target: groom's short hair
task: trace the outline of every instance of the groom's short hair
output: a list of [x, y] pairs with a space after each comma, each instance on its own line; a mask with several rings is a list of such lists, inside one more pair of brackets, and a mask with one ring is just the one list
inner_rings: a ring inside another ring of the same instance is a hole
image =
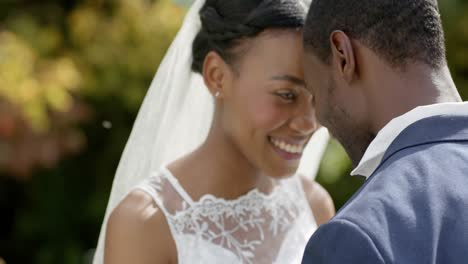
[[313, 0], [307, 18], [304, 30], [304, 42], [306, 50], [311, 50], [324, 62], [328, 62], [331, 53], [330, 44], [330, 34], [335, 30], [340, 30], [346, 33], [350, 38], [358, 40], [395, 67], [403, 67], [408, 62], [422, 62], [435, 68], [439, 68], [446, 64], [444, 37], [437, 0]]

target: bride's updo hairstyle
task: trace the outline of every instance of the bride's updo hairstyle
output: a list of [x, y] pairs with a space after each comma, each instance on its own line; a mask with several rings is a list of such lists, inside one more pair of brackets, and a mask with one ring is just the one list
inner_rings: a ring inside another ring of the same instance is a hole
[[294, 29], [303, 27], [307, 11], [307, 7], [303, 0], [207, 0], [200, 12], [202, 27], [195, 39], [192, 48], [193, 56], [192, 71], [202, 74], [204, 61], [207, 54], [211, 51], [216, 52], [227, 64], [232, 65], [237, 58], [239, 52], [235, 48], [248, 38], [253, 38], [266, 29], [273, 28], [289, 28]]

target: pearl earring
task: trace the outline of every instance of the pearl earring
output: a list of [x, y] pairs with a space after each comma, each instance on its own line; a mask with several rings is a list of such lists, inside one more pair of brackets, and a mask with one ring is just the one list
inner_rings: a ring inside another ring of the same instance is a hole
[[217, 91], [214, 96], [217, 97], [221, 94], [219, 93], [221, 92]]

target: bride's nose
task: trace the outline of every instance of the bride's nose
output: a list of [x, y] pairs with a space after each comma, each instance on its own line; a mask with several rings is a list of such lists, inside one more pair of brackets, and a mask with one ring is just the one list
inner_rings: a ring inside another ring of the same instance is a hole
[[319, 125], [316, 116], [315, 109], [312, 104], [311, 100], [303, 100], [298, 107], [296, 113], [292, 119], [290, 123], [290, 128], [302, 135], [309, 135], [316, 131], [319, 127]]

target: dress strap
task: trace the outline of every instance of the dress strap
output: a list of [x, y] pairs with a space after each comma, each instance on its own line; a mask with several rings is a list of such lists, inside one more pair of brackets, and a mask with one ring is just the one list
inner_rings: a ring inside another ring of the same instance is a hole
[[165, 178], [170, 182], [172, 186], [177, 192], [189, 205], [193, 205], [193, 200], [190, 196], [180, 184], [176, 177], [171, 173], [168, 168], [164, 166], [161, 170]]
[[182, 187], [178, 181], [166, 167], [162, 167], [157, 172], [143, 180], [140, 184], [138, 184], [135, 188], [143, 191], [152, 197], [158, 207], [163, 211], [166, 216], [170, 216], [186, 209], [188, 205], [190, 208], [194, 203], [192, 199]]
[[161, 189], [160, 180], [158, 179], [159, 175], [155, 175], [145, 179], [139, 184], [135, 187], [135, 189], [143, 191], [149, 195], [153, 199], [156, 204], [163, 212], [166, 216], [169, 214], [167, 209], [164, 203], [163, 198], [161, 195]]

